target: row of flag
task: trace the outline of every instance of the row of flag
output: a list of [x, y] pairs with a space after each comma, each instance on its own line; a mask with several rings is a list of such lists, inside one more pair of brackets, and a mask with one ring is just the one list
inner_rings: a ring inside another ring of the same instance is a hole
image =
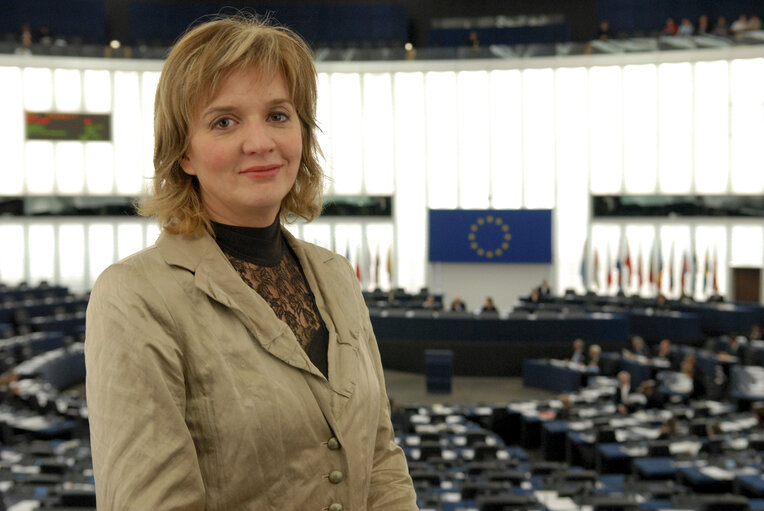
[[[385, 253], [383, 253], [383, 248], [380, 244], [376, 248], [375, 253], [371, 253], [368, 248], [364, 251], [360, 246], [353, 251], [348, 243], [345, 248], [344, 256], [351, 264], [354, 267], [357, 279], [363, 288], [368, 289], [392, 287], [393, 279], [393, 248], [391, 243]], [[338, 252], [333, 239], [332, 244], [332, 251]], [[384, 274], [381, 272], [384, 266]]]
[[[657, 293], [666, 291], [670, 294], [687, 296], [719, 294], [719, 259], [717, 250], [706, 249], [701, 266], [696, 253], [682, 250], [680, 255], [672, 244], [669, 252], [668, 261], [664, 260], [660, 242], [653, 244], [649, 251], [649, 260], [646, 265], [642, 260], [643, 252], [641, 245], [636, 253], [636, 259], [632, 260], [632, 254], [627, 240], [622, 240], [616, 254], [611, 254], [609, 246], [605, 247], [602, 260], [597, 246], [591, 248], [585, 242], [580, 269], [580, 276], [585, 289], [606, 293], [613, 290], [624, 291], [634, 287], [640, 291], [649, 282], [649, 288]], [[675, 262], [675, 257], [681, 257], [679, 264]]]

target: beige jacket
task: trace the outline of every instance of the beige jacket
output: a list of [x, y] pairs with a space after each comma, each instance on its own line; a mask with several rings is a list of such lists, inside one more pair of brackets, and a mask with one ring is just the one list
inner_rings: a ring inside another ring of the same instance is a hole
[[162, 233], [156, 244], [108, 268], [95, 283], [88, 308], [86, 344], [87, 392], [98, 509], [150, 511], [179, 510], [313, 510], [317, 511], [416, 510], [416, 498], [403, 453], [394, 441], [378, 348], [355, 276], [347, 262], [336, 254], [286, 235], [303, 269], [329, 332], [328, 364], [329, 381], [313, 365], [287, 325], [278, 319], [267, 303], [244, 283], [210, 235], [195, 239]]

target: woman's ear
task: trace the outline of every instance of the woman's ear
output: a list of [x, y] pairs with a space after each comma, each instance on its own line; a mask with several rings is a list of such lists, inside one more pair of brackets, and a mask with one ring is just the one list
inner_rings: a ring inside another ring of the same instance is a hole
[[196, 172], [193, 170], [190, 159], [186, 156], [182, 156], [179, 161], [179, 164], [184, 172], [190, 175], [196, 175]]

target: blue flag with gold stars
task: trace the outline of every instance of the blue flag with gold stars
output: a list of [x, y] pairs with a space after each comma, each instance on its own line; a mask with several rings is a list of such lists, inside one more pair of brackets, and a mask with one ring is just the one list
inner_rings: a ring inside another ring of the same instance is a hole
[[552, 214], [551, 210], [429, 210], [429, 262], [487, 262], [510, 263], [552, 263], [551, 240], [551, 226]]

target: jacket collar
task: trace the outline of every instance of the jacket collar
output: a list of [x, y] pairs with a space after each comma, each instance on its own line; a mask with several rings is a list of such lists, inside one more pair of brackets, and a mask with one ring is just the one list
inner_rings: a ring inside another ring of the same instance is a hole
[[[321, 377], [321, 373], [310, 363], [306, 354], [287, 325], [279, 320], [268, 304], [241, 279], [213, 238], [207, 232], [195, 238], [163, 232], [157, 240], [156, 245], [167, 264], [185, 269], [194, 275], [194, 285], [211, 298], [234, 311], [239, 318], [262, 346], [273, 355], [293, 366]], [[295, 253], [316, 299], [316, 304], [327, 327], [334, 335], [338, 344], [356, 348], [361, 334], [357, 325], [348, 324], [344, 318], [348, 300], [335, 291], [337, 279], [342, 278], [339, 267], [343, 262], [332, 252], [313, 249], [298, 240], [288, 231], [282, 227], [287, 242]], [[346, 389], [338, 388], [341, 393]], [[330, 350], [330, 368], [332, 363]]]

